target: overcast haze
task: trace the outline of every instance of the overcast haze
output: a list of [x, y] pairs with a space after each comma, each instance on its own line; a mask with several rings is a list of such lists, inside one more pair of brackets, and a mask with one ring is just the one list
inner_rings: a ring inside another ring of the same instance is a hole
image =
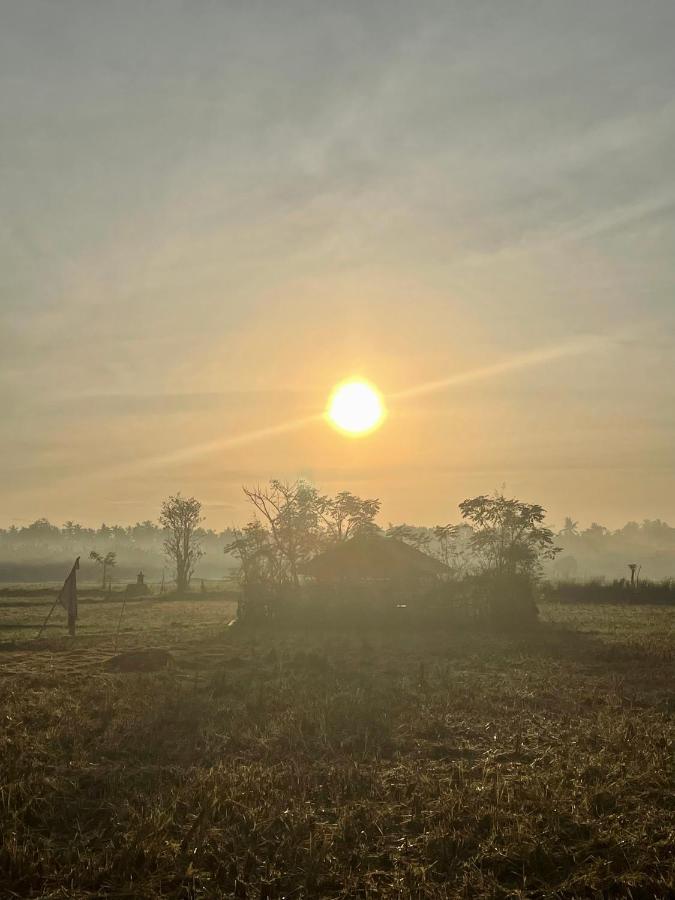
[[[200, 497], [213, 527], [244, 520], [240, 484], [303, 475], [330, 492], [346, 487], [383, 501], [383, 521], [452, 522], [462, 498], [498, 487], [549, 507], [554, 522], [568, 515], [613, 526], [648, 516], [675, 521], [675, 3], [665, 2], [291, 2], [133, 2], [0, 0], [0, 327], [2, 430], [2, 526], [45, 516], [91, 523], [155, 518], [162, 497], [177, 490]], [[353, 372], [369, 377], [388, 395], [560, 344], [581, 350], [389, 404], [389, 419], [377, 433], [354, 442], [318, 422], [262, 436], [245, 436], [320, 413], [333, 384]]]

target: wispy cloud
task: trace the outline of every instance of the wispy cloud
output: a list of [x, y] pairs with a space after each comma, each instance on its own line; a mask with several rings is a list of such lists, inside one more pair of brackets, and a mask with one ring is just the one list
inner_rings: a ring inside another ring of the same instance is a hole
[[584, 336], [555, 346], [540, 348], [510, 357], [485, 366], [455, 373], [443, 378], [407, 388], [391, 395], [391, 400], [402, 400], [446, 390], [473, 382], [489, 379], [515, 371], [543, 365], [563, 359], [592, 353], [611, 345], [616, 338], [609, 336]]

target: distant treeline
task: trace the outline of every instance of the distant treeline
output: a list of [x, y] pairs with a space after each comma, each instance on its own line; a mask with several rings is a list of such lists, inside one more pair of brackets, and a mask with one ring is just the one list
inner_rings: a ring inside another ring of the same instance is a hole
[[628, 566], [632, 563], [638, 567], [638, 581], [647, 579], [653, 581], [675, 577], [675, 528], [660, 520], [645, 520], [641, 523], [631, 522], [616, 530], [610, 530], [595, 522], [585, 529], [579, 529], [577, 523], [568, 517], [564, 526], [556, 535], [556, 542], [563, 550], [548, 568], [546, 573], [552, 577], [566, 581], [599, 578], [621, 579], [630, 576]]
[[[116, 566], [110, 573], [114, 582], [131, 580], [139, 570], [143, 570], [148, 579], [159, 581], [164, 573], [168, 581], [172, 577], [171, 568], [164, 555], [165, 530], [150, 520], [127, 526], [102, 524], [99, 528], [87, 528], [70, 520], [59, 527], [42, 518], [26, 526], [0, 529], [0, 582], [29, 582], [62, 580], [64, 563], [80, 555], [83, 580], [99, 581], [100, 569], [87, 558], [92, 550], [105, 554], [112, 551], [117, 555]], [[200, 564], [200, 575], [204, 578], [223, 578], [234, 565], [234, 561], [224, 556], [222, 548], [232, 540], [233, 532], [227, 529], [219, 532], [209, 529], [198, 529], [205, 555]]]
[[[103, 524], [98, 528], [88, 528], [70, 520], [60, 528], [43, 518], [25, 526], [0, 529], [0, 582], [52, 581], [63, 577], [63, 565], [74, 556], [82, 555], [83, 577], [98, 580], [99, 574], [95, 564], [88, 561], [90, 550], [105, 553], [112, 551], [117, 554], [117, 565], [112, 573], [113, 581], [128, 580], [141, 568], [149, 579], [171, 578], [170, 567], [165, 559], [163, 545], [167, 533], [159, 525], [149, 520], [128, 526]], [[569, 517], [554, 539], [562, 551], [553, 562], [544, 564], [544, 574], [552, 580], [570, 582], [601, 578], [618, 580], [629, 576], [628, 564], [635, 563], [639, 568], [638, 580], [660, 581], [675, 576], [675, 528], [658, 519], [629, 523], [614, 531], [596, 523], [583, 530]], [[197, 577], [222, 578], [235, 568], [236, 560], [223, 554], [223, 548], [235, 538], [235, 530], [199, 529], [200, 542], [205, 554], [199, 562]], [[437, 529], [400, 524], [386, 530], [424, 551], [437, 555], [438, 547]]]

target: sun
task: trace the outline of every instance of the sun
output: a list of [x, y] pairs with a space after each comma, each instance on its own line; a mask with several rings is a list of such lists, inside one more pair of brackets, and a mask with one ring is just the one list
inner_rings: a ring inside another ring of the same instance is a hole
[[384, 420], [386, 412], [382, 398], [378, 390], [372, 385], [362, 379], [351, 379], [338, 385], [331, 395], [326, 412], [327, 419], [336, 428], [346, 434], [353, 436], [363, 436], [375, 430]]

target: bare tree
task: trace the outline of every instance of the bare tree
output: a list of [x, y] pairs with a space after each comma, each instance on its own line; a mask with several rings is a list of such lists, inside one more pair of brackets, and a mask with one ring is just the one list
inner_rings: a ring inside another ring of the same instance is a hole
[[102, 555], [92, 549], [88, 557], [102, 566], [102, 587], [104, 591], [107, 586], [107, 572], [109, 568], [113, 568], [116, 564], [116, 552], [112, 551]]
[[183, 498], [179, 493], [165, 500], [162, 504], [159, 521], [167, 533], [164, 542], [165, 555], [174, 563], [176, 570], [176, 586], [179, 593], [187, 590], [197, 561], [203, 554], [200, 544], [198, 526], [202, 520], [201, 511], [201, 503], [193, 497]]
[[319, 527], [318, 514], [319, 496], [315, 488], [303, 481], [290, 483], [272, 480], [268, 487], [243, 488], [245, 494], [268, 527], [272, 544], [278, 557], [280, 568], [279, 574], [280, 580], [288, 580], [295, 584], [299, 584], [299, 566], [315, 552], [319, 542]]

